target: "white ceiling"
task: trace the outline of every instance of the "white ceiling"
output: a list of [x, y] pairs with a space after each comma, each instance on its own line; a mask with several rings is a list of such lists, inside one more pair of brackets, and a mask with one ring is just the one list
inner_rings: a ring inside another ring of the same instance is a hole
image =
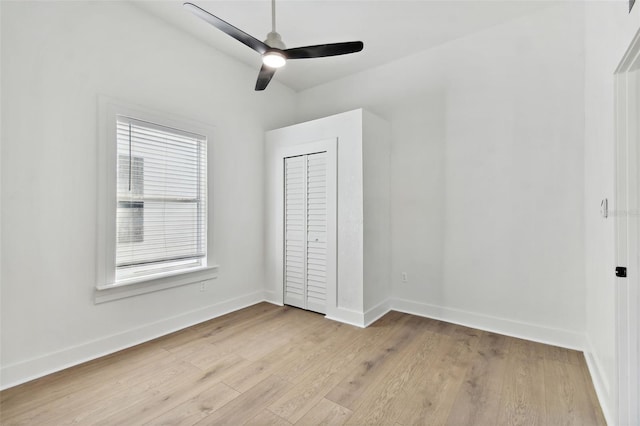
[[[275, 79], [295, 90], [299, 91], [410, 55], [548, 6], [553, 2], [508, 0], [440, 1], [416, 0], [412, 1], [398, 0], [387, 1], [375, 0], [278, 0], [277, 5], [277, 29], [287, 47], [359, 40], [364, 42], [364, 50], [359, 53], [337, 57], [289, 61], [285, 68], [276, 72]], [[134, 1], [138, 7], [256, 69], [256, 77], [261, 64], [260, 55], [188, 12], [179, 0]], [[271, 29], [271, 4], [270, 0], [248, 1], [189, 0], [195, 4], [262, 41]]]

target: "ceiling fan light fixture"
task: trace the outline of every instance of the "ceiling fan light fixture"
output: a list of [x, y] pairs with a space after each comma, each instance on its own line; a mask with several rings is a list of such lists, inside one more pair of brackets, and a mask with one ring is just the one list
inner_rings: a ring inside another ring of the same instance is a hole
[[262, 60], [264, 65], [268, 67], [276, 69], [282, 67], [286, 64], [286, 60], [285, 56], [281, 53], [276, 51], [268, 51], [263, 55]]

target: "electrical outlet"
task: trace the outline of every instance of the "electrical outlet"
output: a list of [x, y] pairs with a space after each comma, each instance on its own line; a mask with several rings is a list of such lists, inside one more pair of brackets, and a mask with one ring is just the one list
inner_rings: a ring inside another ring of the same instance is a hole
[[401, 279], [403, 283], [407, 283], [408, 281], [408, 276], [407, 272], [402, 272], [401, 275]]
[[201, 281], [200, 284], [200, 292], [205, 292], [206, 290], [206, 281]]

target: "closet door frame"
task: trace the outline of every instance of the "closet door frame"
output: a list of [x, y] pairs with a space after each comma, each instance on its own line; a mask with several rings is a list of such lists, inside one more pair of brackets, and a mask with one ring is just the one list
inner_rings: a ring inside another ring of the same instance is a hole
[[337, 308], [337, 242], [338, 236], [337, 219], [337, 137], [322, 140], [278, 147], [275, 158], [278, 163], [276, 181], [276, 197], [275, 204], [277, 221], [276, 222], [276, 275], [278, 286], [279, 303], [284, 304], [284, 241], [285, 235], [284, 228], [285, 220], [284, 197], [285, 191], [284, 174], [285, 158], [312, 154], [326, 151], [326, 186], [327, 236], [326, 251], [327, 255], [326, 300], [326, 315], [330, 317]]

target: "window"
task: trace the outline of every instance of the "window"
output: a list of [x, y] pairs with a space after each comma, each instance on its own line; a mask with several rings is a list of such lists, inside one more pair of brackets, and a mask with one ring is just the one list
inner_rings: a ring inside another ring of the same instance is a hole
[[[124, 244], [144, 241], [144, 201], [141, 200], [144, 195], [143, 187], [144, 183], [143, 166], [144, 157], [138, 156], [132, 156], [125, 154], [118, 154], [118, 178], [117, 243], [120, 248], [120, 244]], [[133, 170], [130, 168], [133, 164]]]
[[206, 256], [206, 137], [196, 134], [125, 116], [117, 115], [117, 171], [116, 248], [116, 282], [144, 276], [203, 266], [203, 260]]
[[98, 278], [96, 302], [111, 300], [165, 288], [200, 282], [214, 278], [217, 267], [208, 264], [208, 189], [207, 150], [212, 131], [209, 126], [122, 104], [107, 98], [100, 98], [99, 186], [98, 209]]

